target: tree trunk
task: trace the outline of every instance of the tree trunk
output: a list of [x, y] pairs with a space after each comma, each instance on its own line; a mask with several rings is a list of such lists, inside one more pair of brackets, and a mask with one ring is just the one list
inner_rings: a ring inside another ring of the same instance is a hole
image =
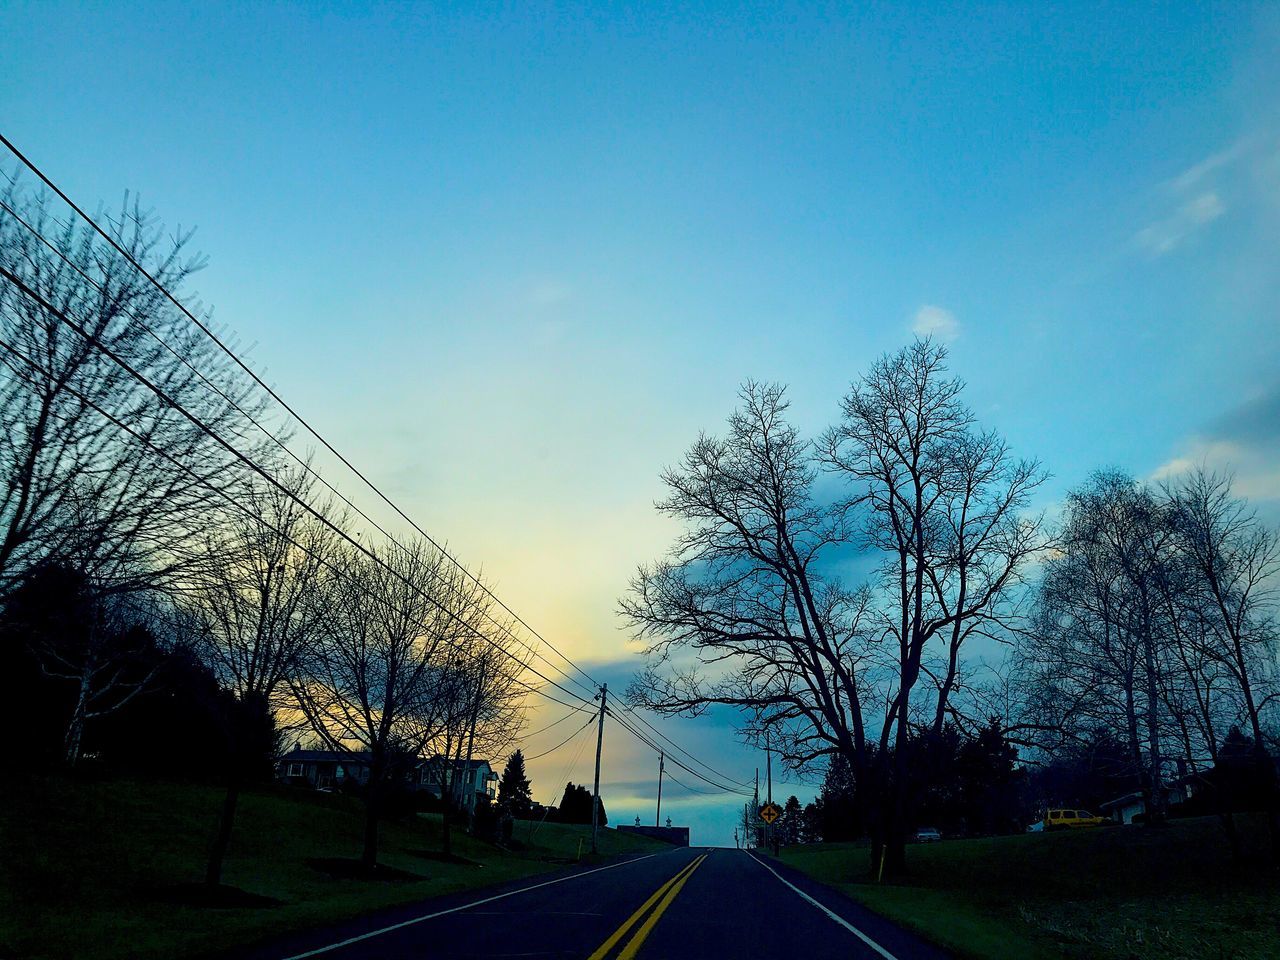
[[87, 710], [89, 680], [87, 674], [81, 677], [77, 697], [64, 739], [64, 760], [68, 768], [75, 768], [79, 758]]
[[375, 749], [370, 767], [369, 778], [365, 793], [365, 816], [363, 846], [361, 857], [361, 861], [366, 870], [371, 872], [376, 868], [379, 836], [379, 822], [383, 785], [386, 774], [386, 761], [379, 750]]
[[205, 883], [210, 886], [217, 886], [221, 884], [223, 865], [229, 847], [238, 801], [240, 786], [238, 773], [233, 772], [229, 780], [220, 815], [218, 826], [211, 846], [206, 870]]
[[376, 867], [379, 835], [378, 806], [380, 791], [379, 787], [371, 783], [366, 795], [364, 833], [361, 861], [366, 870], [372, 871]]
[[1249, 711], [1254, 740], [1253, 752], [1261, 787], [1264, 793], [1264, 800], [1270, 837], [1271, 859], [1273, 865], [1280, 865], [1280, 818], [1277, 814], [1277, 791], [1275, 765], [1266, 748], [1266, 744], [1256, 708], [1254, 707], [1250, 690]]
[[476, 798], [474, 789], [468, 786], [469, 781], [475, 733], [484, 681], [484, 670], [482, 665], [473, 709], [471, 714], [463, 772], [464, 788], [467, 792], [464, 796], [464, 810], [467, 820], [467, 833], [474, 833], [475, 811]]
[[1150, 761], [1151, 794], [1147, 806], [1146, 825], [1163, 825], [1166, 819], [1166, 801], [1162, 770], [1162, 751], [1159, 727], [1158, 706], [1159, 702], [1157, 672], [1155, 660], [1154, 640], [1151, 635], [1150, 616], [1144, 613], [1143, 620], [1144, 638], [1143, 642], [1146, 695], [1147, 704], [1146, 721]]
[[1139, 730], [1133, 677], [1131, 670], [1125, 678], [1125, 687], [1126, 730], [1129, 740], [1129, 746], [1135, 770], [1138, 776], [1140, 790], [1143, 800], [1144, 810], [1149, 813], [1153, 808], [1154, 796], [1148, 765], [1144, 760], [1141, 740]]

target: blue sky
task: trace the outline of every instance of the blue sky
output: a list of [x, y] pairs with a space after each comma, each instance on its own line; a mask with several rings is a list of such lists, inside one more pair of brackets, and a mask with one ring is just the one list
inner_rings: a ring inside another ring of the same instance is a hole
[[[814, 431], [830, 421], [851, 378], [921, 328], [948, 339], [975, 411], [1054, 473], [1044, 504], [1105, 463], [1157, 478], [1201, 460], [1237, 469], [1241, 488], [1275, 516], [1280, 505], [1280, 61], [1280, 18], [1274, 7], [1228, 4], [965, 5], [964, 13], [931, 6], [796, 5], [219, 5], [10, 3], [0, 7], [0, 127], [84, 204], [114, 204], [130, 188], [171, 225], [193, 226], [210, 264], [193, 289], [240, 338], [277, 388], [421, 520], [497, 582], [504, 598], [566, 651], [622, 682], [635, 663], [614, 608], [633, 566], [660, 554], [674, 531], [652, 513], [658, 474], [700, 430], [718, 428], [746, 376], [789, 382], [797, 422]], [[648, 752], [633, 743], [605, 755], [617, 819], [647, 811]], [[721, 719], [664, 727], [699, 754], [747, 779], [755, 766]], [[683, 811], [704, 840], [727, 841], [735, 802], [700, 800]], [[576, 744], [533, 764], [534, 781], [558, 779]]]

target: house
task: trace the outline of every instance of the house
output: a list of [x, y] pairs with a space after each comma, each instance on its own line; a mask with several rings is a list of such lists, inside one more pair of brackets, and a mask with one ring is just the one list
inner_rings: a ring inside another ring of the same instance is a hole
[[487, 760], [476, 760], [448, 759], [437, 754], [417, 767], [415, 781], [415, 786], [428, 791], [437, 797], [443, 797], [447, 789], [463, 809], [472, 810], [481, 796], [493, 801], [496, 797], [496, 785], [499, 777]]
[[[480, 797], [495, 799], [498, 775], [486, 760], [455, 760], [450, 763], [438, 755], [429, 759], [415, 761], [403, 775], [410, 789], [426, 791], [441, 798], [447, 788], [460, 807], [472, 811]], [[363, 784], [368, 782], [373, 759], [369, 752], [306, 750], [296, 743], [294, 748], [281, 757], [277, 766], [277, 776], [284, 782], [296, 785], [307, 785], [320, 790], [336, 790], [349, 783]]]
[[[1100, 809], [1103, 815], [1110, 816], [1117, 824], [1133, 824], [1136, 817], [1145, 816], [1146, 810], [1145, 801], [1141, 792], [1132, 792], [1101, 804]], [[1190, 799], [1197, 791], [1199, 784], [1198, 777], [1193, 773], [1165, 783], [1163, 787], [1166, 806], [1183, 803]]]
[[335, 790], [350, 782], [362, 784], [368, 781], [372, 757], [366, 752], [357, 752], [314, 750], [304, 750], [296, 743], [294, 749], [281, 757], [277, 767], [277, 775], [283, 781], [297, 785], [307, 785], [320, 790]]

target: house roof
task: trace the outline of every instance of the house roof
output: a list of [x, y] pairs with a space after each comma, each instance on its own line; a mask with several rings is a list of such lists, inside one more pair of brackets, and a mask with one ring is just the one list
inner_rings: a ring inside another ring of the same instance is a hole
[[370, 765], [372, 756], [367, 752], [357, 752], [296, 749], [285, 754], [281, 759], [284, 762], [339, 762], [349, 764], [357, 764]]
[[[306, 750], [297, 747], [281, 756], [281, 762], [334, 762], [369, 765], [372, 763], [372, 754], [367, 751]], [[474, 770], [485, 767], [493, 769], [487, 760], [475, 759], [468, 761], [461, 759], [452, 760], [454, 769]], [[420, 763], [442, 764], [447, 761], [443, 756], [437, 755], [427, 760], [419, 760]]]
[[[1203, 777], [1198, 774], [1188, 774], [1165, 782], [1162, 789], [1167, 794], [1189, 784], [1203, 782]], [[1106, 809], [1143, 799], [1142, 791], [1135, 791], [1101, 804], [1100, 809]]]
[[[492, 769], [491, 764], [486, 760], [475, 759], [468, 761], [464, 759], [452, 759], [452, 765], [456, 768], [472, 770], [484, 766], [488, 766]], [[446, 762], [446, 758], [440, 755], [435, 755], [428, 762], [438, 764]]]
[[1100, 804], [1099, 809], [1106, 810], [1141, 800], [1142, 796], [1141, 792], [1133, 792], [1106, 802]]

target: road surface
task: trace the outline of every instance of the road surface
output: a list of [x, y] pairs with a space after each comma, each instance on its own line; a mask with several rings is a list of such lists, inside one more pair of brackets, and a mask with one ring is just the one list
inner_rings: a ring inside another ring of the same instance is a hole
[[585, 960], [702, 960], [708, 958], [838, 960], [941, 960], [948, 955], [849, 900], [768, 859], [739, 850], [696, 848], [672, 850], [608, 865], [430, 900], [326, 929], [317, 930], [236, 955], [247, 960], [390, 960], [463, 958]]

